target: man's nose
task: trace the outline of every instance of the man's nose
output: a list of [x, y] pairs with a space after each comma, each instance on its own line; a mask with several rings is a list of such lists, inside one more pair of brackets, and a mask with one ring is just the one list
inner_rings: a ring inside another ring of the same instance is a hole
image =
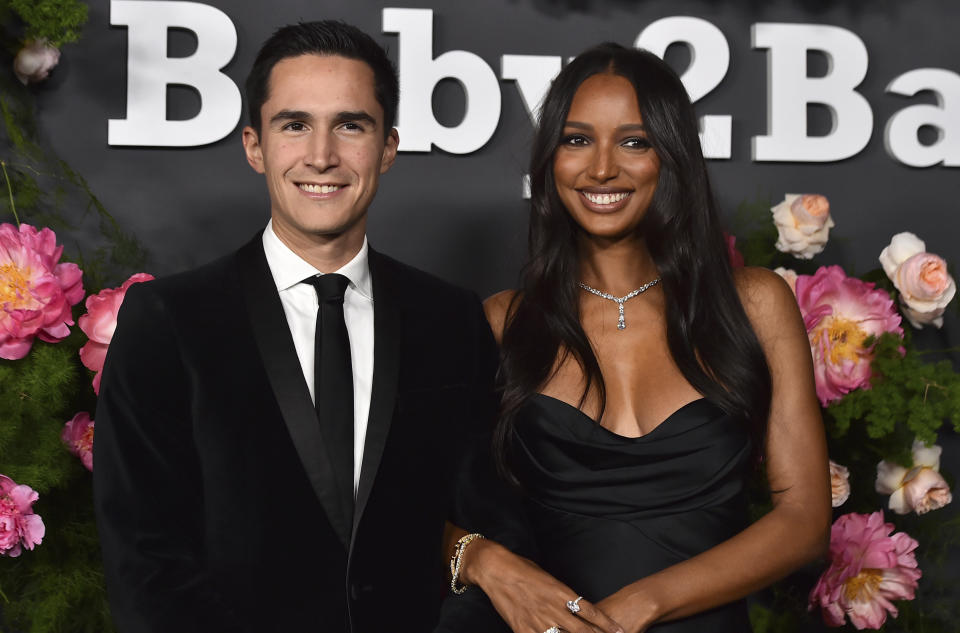
[[304, 160], [306, 164], [320, 171], [324, 171], [339, 164], [336, 138], [332, 133], [326, 132], [314, 132], [310, 138]]

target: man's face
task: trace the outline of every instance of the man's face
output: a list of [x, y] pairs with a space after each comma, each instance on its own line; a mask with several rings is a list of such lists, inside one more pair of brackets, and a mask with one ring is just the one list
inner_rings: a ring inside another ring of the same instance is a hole
[[395, 159], [398, 142], [396, 130], [384, 135], [383, 110], [374, 95], [374, 73], [365, 62], [334, 55], [325, 56], [308, 54], [281, 60], [273, 68], [269, 77], [267, 101], [261, 107], [262, 124], [259, 132], [248, 126], [243, 131], [243, 141], [248, 161], [257, 172], [265, 175], [269, 192], [274, 230], [289, 245], [329, 241], [344, 236], [361, 237], [365, 231], [367, 209], [375, 195], [380, 175], [388, 170]]

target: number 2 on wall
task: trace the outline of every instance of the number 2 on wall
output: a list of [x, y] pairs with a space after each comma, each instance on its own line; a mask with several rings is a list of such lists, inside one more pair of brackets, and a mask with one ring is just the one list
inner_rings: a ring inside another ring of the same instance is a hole
[[[692, 102], [696, 102], [719, 86], [729, 69], [730, 53], [728, 42], [722, 32], [715, 26], [704, 19], [686, 16], [673, 16], [660, 19], [648, 25], [637, 37], [634, 43], [636, 47], [645, 49], [662, 58], [670, 44], [678, 43], [686, 45], [690, 51], [691, 63], [680, 77]], [[705, 115], [700, 118], [700, 139], [705, 159], [731, 159], [732, 119], [731, 115]]]

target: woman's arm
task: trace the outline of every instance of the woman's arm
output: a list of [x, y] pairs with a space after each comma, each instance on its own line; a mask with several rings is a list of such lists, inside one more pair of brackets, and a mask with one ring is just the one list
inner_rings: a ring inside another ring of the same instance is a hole
[[[474, 539], [463, 551], [458, 584], [476, 587], [484, 591], [498, 613], [514, 633], [541, 633], [555, 626], [567, 633], [624, 633], [624, 629], [600, 609], [583, 599], [578, 601], [579, 611], [575, 616], [565, 604], [579, 596], [574, 590], [557, 580], [530, 560], [514, 553], [491, 539]], [[444, 550], [449, 556], [454, 553], [457, 540], [468, 532], [448, 522], [444, 537]]]
[[764, 456], [766, 472], [772, 494], [773, 510], [739, 534], [699, 555], [632, 583], [597, 604], [600, 608], [626, 627], [628, 633], [641, 632], [654, 622], [687, 616], [740, 598], [771, 583], [800, 566], [826, 553], [831, 515], [829, 475], [824, 432], [814, 384], [812, 360], [806, 331], [791, 289], [776, 274], [764, 269], [742, 269], [736, 279], [742, 302], [767, 358], [772, 377], [772, 396]]
[[[523, 521], [514, 496], [496, 485], [503, 483], [498, 480], [488, 483], [497, 490], [483, 490], [483, 512], [489, 520], [480, 522], [492, 526], [485, 539], [475, 539], [466, 546], [462, 553], [458, 585], [475, 586], [487, 595], [499, 614], [515, 633], [542, 633], [554, 625], [570, 633], [623, 633], [623, 628], [585, 600], [578, 601], [579, 611], [575, 616], [565, 604], [579, 596], [576, 592], [551, 576], [529, 559], [514, 553], [498, 541], [517, 551], [530, 549]], [[496, 340], [500, 342], [509, 307], [514, 295], [514, 291], [503, 291], [485, 301], [484, 310]], [[449, 522], [444, 533], [443, 548], [445, 562], [455, 554], [457, 541], [468, 532]], [[495, 479], [490, 472], [471, 475], [477, 480]], [[481, 493], [473, 489], [468, 493], [474, 496]]]

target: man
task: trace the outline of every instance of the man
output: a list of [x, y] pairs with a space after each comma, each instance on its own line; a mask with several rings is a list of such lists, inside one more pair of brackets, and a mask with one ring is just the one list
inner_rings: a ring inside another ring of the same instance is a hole
[[107, 358], [97, 414], [95, 501], [112, 612], [121, 633], [213, 631], [430, 631], [435, 627], [444, 590], [440, 542], [464, 448], [481, 439], [490, 421], [495, 346], [476, 297], [378, 253], [365, 242], [366, 218], [380, 178], [395, 160], [399, 136], [393, 126], [398, 98], [397, 74], [383, 51], [368, 35], [339, 22], [316, 22], [280, 28], [263, 46], [246, 83], [251, 123], [242, 133], [249, 165], [266, 177], [272, 216], [265, 230], [237, 252], [199, 269], [130, 288]]

